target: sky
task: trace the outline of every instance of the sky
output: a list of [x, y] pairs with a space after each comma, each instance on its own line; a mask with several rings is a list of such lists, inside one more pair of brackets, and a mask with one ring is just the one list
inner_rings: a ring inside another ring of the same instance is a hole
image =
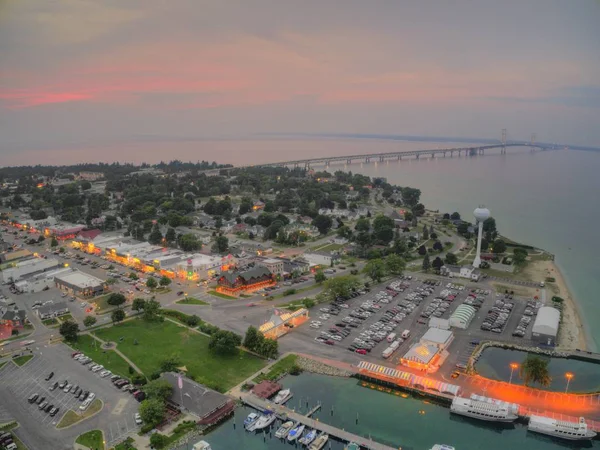
[[18, 161], [23, 151], [33, 149], [47, 158], [59, 148], [153, 140], [243, 138], [265, 133], [371, 133], [437, 136], [500, 138], [501, 128], [508, 128], [508, 139], [525, 139], [535, 132], [538, 140], [600, 147], [600, 0], [529, 0], [437, 0], [212, 0], [0, 0], [0, 161]]

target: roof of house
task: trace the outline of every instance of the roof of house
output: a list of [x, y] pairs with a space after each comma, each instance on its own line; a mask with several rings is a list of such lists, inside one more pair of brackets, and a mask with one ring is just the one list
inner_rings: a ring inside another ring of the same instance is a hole
[[233, 284], [238, 277], [243, 279], [244, 281], [249, 282], [250, 280], [262, 277], [266, 275], [271, 275], [271, 273], [266, 267], [262, 266], [257, 266], [244, 272], [230, 271], [222, 273], [222, 277], [224, 277], [229, 283]]
[[404, 359], [417, 362], [423, 364], [429, 364], [438, 352], [438, 346], [431, 344], [425, 344], [417, 343], [412, 346], [403, 357]]
[[548, 307], [541, 307], [538, 311], [538, 313], [532, 329], [533, 332], [547, 335], [556, 336], [558, 332], [558, 328], [560, 320], [560, 312], [556, 308]]
[[[209, 389], [202, 385], [184, 376], [171, 372], [166, 372], [160, 376], [169, 383], [173, 388], [170, 396], [168, 399], [171, 403], [190, 412], [200, 418], [206, 417], [223, 407], [230, 401], [226, 396]], [[178, 387], [181, 382], [181, 389]]]
[[89, 230], [83, 230], [79, 232], [78, 237], [79, 237], [83, 239], [92, 240], [102, 233], [101, 230], [97, 229], [93, 229]]
[[429, 328], [427, 332], [424, 334], [420, 340], [420, 342], [424, 343], [445, 344], [453, 335], [452, 331], [440, 329], [441, 328]]
[[0, 308], [0, 319], [5, 320], [24, 320], [26, 316], [26, 311], [18, 309], [15, 305], [13, 308]]
[[82, 272], [78, 270], [74, 270], [63, 274], [59, 274], [55, 276], [55, 280], [70, 284], [79, 288], [83, 288], [100, 286], [104, 284], [102, 280], [86, 273]]
[[45, 305], [41, 307], [37, 310], [40, 315], [43, 314], [51, 314], [57, 311], [68, 310], [68, 308], [66, 302], [57, 302], [59, 303]]

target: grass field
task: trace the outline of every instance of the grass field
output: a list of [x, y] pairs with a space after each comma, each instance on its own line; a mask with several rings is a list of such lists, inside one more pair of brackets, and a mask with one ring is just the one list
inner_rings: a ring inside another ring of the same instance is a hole
[[13, 362], [19, 366], [21, 366], [33, 358], [33, 355], [24, 355], [13, 359]]
[[252, 380], [256, 383], [258, 383], [264, 380], [275, 380], [285, 373], [288, 373], [291, 368], [296, 364], [297, 359], [297, 355], [291, 354], [285, 357], [276, 363], [270, 368], [266, 374], [261, 374]]
[[4, 365], [9, 361], [3, 361], [5, 362], [0, 362], [0, 368], [4, 366], [2, 365]]
[[[5, 433], [3, 432], [8, 432], [15, 429], [19, 426], [17, 422], [12, 422], [2, 427], [0, 427], [0, 434]], [[16, 450], [28, 450], [28, 447], [27, 447], [19, 440], [15, 434], [12, 434], [12, 438], [17, 447]]]
[[130, 436], [126, 440], [112, 448], [111, 450], [134, 450], [137, 448], [133, 445], [134, 441]]
[[207, 292], [211, 295], [221, 298], [229, 300], [234, 300], [237, 298], [224, 294], [220, 293], [214, 290], [210, 290]]
[[95, 298], [88, 301], [91, 303], [94, 303], [96, 306], [95, 312], [101, 314], [111, 309], [117, 308], [116, 307], [107, 303], [108, 298], [110, 294], [106, 294]]
[[94, 450], [105, 450], [103, 435], [101, 430], [91, 430], [81, 435], [76, 439], [76, 443], [87, 447]]
[[130, 376], [128, 370], [129, 366], [127, 362], [112, 350], [104, 350], [101, 348], [101, 344], [92, 337], [88, 335], [80, 335], [76, 343], [68, 343], [71, 347], [82, 352], [86, 355], [93, 359], [95, 363], [101, 364], [108, 370], [109, 370], [115, 374], [125, 377]]
[[58, 327], [59, 323], [57, 319], [55, 318], [52, 318], [44, 320], [42, 322], [45, 326], [55, 328], [53, 327]]
[[176, 303], [180, 304], [197, 305], [208, 305], [210, 304], [206, 302], [192, 297], [187, 297], [185, 298], [176, 302]]
[[[177, 355], [188, 371], [188, 375], [198, 381], [216, 389], [224, 391], [235, 385], [266, 365], [264, 361], [246, 352], [240, 351], [234, 355], [226, 357], [213, 355], [208, 348], [209, 338], [168, 321], [153, 323], [144, 322], [141, 318], [122, 323], [116, 327], [101, 329], [95, 333], [102, 339], [118, 342], [118, 348], [122, 352], [129, 358], [147, 375], [159, 369], [161, 361], [172, 355]], [[134, 345], [134, 338], [138, 341], [139, 345]], [[119, 342], [119, 337], [123, 337], [123, 341]]]
[[102, 401], [96, 398], [85, 411], [81, 415], [72, 410], [68, 410], [57, 425], [56, 428], [64, 428], [79, 422], [93, 415], [102, 409], [103, 405]]

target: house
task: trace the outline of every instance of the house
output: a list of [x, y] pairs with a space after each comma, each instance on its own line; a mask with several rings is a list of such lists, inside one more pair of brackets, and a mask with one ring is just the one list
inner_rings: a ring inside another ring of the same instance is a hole
[[102, 231], [98, 229], [91, 229], [87, 230], [81, 230], [75, 238], [79, 240], [92, 241], [98, 236], [102, 233]]
[[236, 234], [245, 232], [247, 230], [248, 226], [246, 223], [238, 223], [240, 224], [236, 224], [232, 229], [231, 232]]
[[233, 229], [237, 224], [236, 220], [234, 219], [232, 219], [228, 221], [224, 221], [222, 225], [221, 230], [227, 233], [231, 232]]
[[258, 261], [259, 265], [266, 267], [269, 271], [276, 275], [283, 275], [284, 271], [284, 263], [282, 260], [275, 258], [267, 258]]
[[42, 320], [44, 320], [61, 316], [68, 314], [70, 312], [65, 302], [60, 302], [55, 304], [49, 304], [39, 307], [36, 311], [38, 317]]
[[195, 226], [200, 226], [210, 228], [214, 227], [216, 223], [215, 219], [208, 215], [203, 213], [199, 213], [201, 214], [194, 215], [193, 218], [193, 222]]
[[334, 263], [339, 260], [339, 255], [334, 253], [320, 252], [308, 252], [303, 254], [303, 258], [307, 260], [311, 267], [316, 266], [331, 266], [332, 262]]
[[254, 211], [263, 210], [265, 206], [265, 203], [259, 200], [258, 200], [253, 203], [253, 207], [252, 208]]
[[406, 223], [404, 219], [404, 214], [397, 210], [393, 210], [389, 217], [394, 220], [394, 225], [395, 223], [396, 227], [403, 228], [405, 223]]
[[104, 178], [104, 173], [100, 172], [81, 171], [79, 174], [77, 178], [80, 180], [91, 181], [95, 181]]
[[258, 266], [244, 272], [234, 271], [223, 272], [217, 281], [218, 286], [215, 291], [229, 295], [237, 296], [242, 293], [255, 291], [275, 284], [274, 274], [265, 267]]
[[359, 191], [355, 191], [353, 190], [346, 193], [346, 199], [350, 201], [352, 201], [357, 199], [361, 196], [360, 195]]
[[451, 278], [462, 278], [469, 279], [473, 281], [478, 281], [481, 277], [481, 271], [478, 269], [471, 266], [461, 266], [445, 265], [440, 268], [440, 273], [447, 276]]
[[14, 328], [21, 328], [25, 325], [26, 321], [26, 311], [18, 308], [16, 305], [8, 306], [0, 306], [0, 326], [6, 326]]
[[310, 268], [310, 264], [306, 260], [302, 258], [298, 258], [293, 260], [288, 258], [279, 258], [283, 263], [284, 272], [291, 274], [297, 272], [301, 274], [309, 272]]
[[340, 236], [336, 237], [332, 240], [334, 244], [343, 245], [349, 242], [347, 238], [339, 237]]
[[266, 229], [264, 226], [260, 225], [255, 225], [253, 226], [248, 228], [247, 230], [249, 234], [251, 233], [257, 238], [262, 239], [264, 236]]
[[311, 238], [315, 238], [320, 236], [320, 232], [315, 226], [299, 223], [289, 224], [282, 228], [283, 232], [289, 235], [292, 233], [297, 232]]
[[297, 220], [297, 222], [305, 224], [311, 224], [313, 219], [309, 216], [299, 216]]

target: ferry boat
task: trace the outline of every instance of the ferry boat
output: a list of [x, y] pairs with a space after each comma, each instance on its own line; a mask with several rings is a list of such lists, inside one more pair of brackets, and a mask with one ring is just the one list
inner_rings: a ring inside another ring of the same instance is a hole
[[453, 399], [450, 410], [454, 413], [481, 420], [495, 422], [513, 422], [519, 417], [508, 404], [475, 400], [468, 398], [458, 397], [458, 396]]
[[328, 441], [329, 437], [329, 435], [324, 433], [321, 433], [311, 445], [310, 445], [308, 450], [320, 450], [325, 446]]
[[276, 404], [284, 404], [291, 398], [292, 394], [290, 389], [286, 389], [279, 391], [279, 392], [276, 396], [273, 401]]
[[298, 441], [302, 444], [307, 446], [311, 444], [316, 438], [318, 433], [316, 429], [312, 429], [314, 430], [311, 430], [301, 438]]
[[193, 450], [212, 450], [212, 449], [209, 443], [203, 440], [202, 440], [193, 445]]
[[597, 433], [589, 429], [585, 421], [584, 417], [580, 417], [578, 422], [574, 422], [554, 419], [549, 417], [531, 415], [529, 420], [528, 429], [530, 431], [544, 434], [569, 440], [588, 440], [594, 438]]
[[299, 424], [289, 432], [287, 436], [287, 441], [292, 442], [299, 438], [302, 434], [305, 428], [305, 424]]
[[276, 414], [268, 414], [260, 416], [260, 418], [253, 423], [247, 427], [247, 431], [254, 431], [263, 429], [269, 426], [274, 422], [276, 418]]
[[249, 430], [249, 427], [255, 423], [259, 418], [259, 414], [253, 412], [251, 413], [250, 413], [244, 421], [244, 426], [246, 430]]
[[283, 423], [281, 427], [276, 431], [275, 436], [275, 437], [280, 438], [285, 438], [291, 429], [294, 427], [295, 423], [292, 421], [288, 421], [284, 423]]
[[449, 445], [443, 444], [436, 444], [429, 450], [456, 450], [455, 447]]

